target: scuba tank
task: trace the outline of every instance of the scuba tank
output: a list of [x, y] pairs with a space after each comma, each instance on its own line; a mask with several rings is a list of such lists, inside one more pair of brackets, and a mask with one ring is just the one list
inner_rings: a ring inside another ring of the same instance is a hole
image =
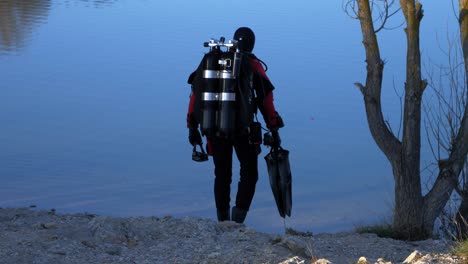
[[236, 93], [235, 89], [237, 84], [237, 80], [233, 74], [234, 54], [233, 52], [226, 52], [221, 55], [220, 61], [219, 59], [221, 69], [220, 74], [220, 104], [218, 120], [218, 136], [223, 137], [230, 137], [234, 131], [235, 125], [235, 113]]
[[[237, 48], [237, 41], [231, 40], [226, 44], [223, 36], [219, 41], [214, 39], [204, 43], [204, 47], [210, 47], [210, 52], [206, 54], [202, 62], [203, 77], [202, 98], [201, 130], [204, 136], [217, 136], [226, 138], [234, 136], [236, 116], [236, 88], [238, 84], [238, 79], [241, 60], [241, 56], [240, 52]], [[220, 47], [227, 47], [228, 51], [222, 51]]]
[[219, 106], [218, 100], [219, 88], [219, 78], [218, 80], [219, 66], [218, 62], [219, 58], [219, 50], [215, 48], [205, 55], [203, 63], [203, 82], [202, 107], [201, 130], [202, 134], [207, 136], [211, 136], [215, 135], [216, 129], [217, 118], [217, 114]]

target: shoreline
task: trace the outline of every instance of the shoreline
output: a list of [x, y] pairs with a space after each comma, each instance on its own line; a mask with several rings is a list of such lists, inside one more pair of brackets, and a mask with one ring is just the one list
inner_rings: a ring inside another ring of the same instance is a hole
[[[306, 232], [290, 233], [283, 235], [258, 232], [244, 225], [235, 223], [230, 221], [219, 223], [214, 220], [188, 216], [179, 218], [169, 216], [159, 217], [119, 217], [101, 216], [88, 213], [62, 214], [53, 210], [43, 210], [32, 208], [0, 208], [0, 262], [9, 263], [311, 263], [312, 259], [326, 259], [332, 263], [340, 264], [356, 263], [360, 257], [365, 257], [371, 263], [401, 263], [415, 251], [420, 252], [419, 260], [410, 263], [464, 263], [450, 254], [453, 243], [449, 241], [437, 240], [429, 240], [412, 242], [400, 241], [387, 238], [380, 238], [373, 234], [341, 233], [326, 233], [314, 235]], [[380, 257], [387, 262], [377, 262]]]

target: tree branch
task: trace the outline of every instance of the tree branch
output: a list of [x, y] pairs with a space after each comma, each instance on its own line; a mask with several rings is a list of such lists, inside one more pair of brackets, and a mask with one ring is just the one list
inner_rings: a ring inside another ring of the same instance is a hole
[[[454, 140], [452, 150], [450, 154], [449, 160], [452, 161], [451, 167], [458, 177], [465, 164], [468, 151], [468, 104], [465, 103], [465, 107], [462, 119], [461, 118], [460, 128]], [[468, 81], [466, 78], [468, 75], [468, 11], [468, 0], [460, 0], [459, 22], [460, 26], [460, 33], [462, 49], [464, 60], [465, 67], [465, 87], [468, 87]], [[468, 95], [468, 90], [466, 90], [464, 98]]]
[[363, 95], [364, 97], [365, 93], [365, 88], [362, 83], [357, 82], [353, 84], [358, 87]]
[[408, 5], [411, 4], [411, 0], [400, 0], [400, 5], [403, 13], [405, 17], [405, 20], [408, 21]]
[[381, 93], [384, 64], [380, 57], [380, 53], [377, 39], [373, 23], [369, 0], [358, 0], [358, 16], [360, 21], [363, 38], [363, 44], [366, 52], [367, 72], [366, 82], [365, 86], [359, 83], [354, 84], [359, 87], [364, 97], [367, 118], [369, 127], [374, 140], [379, 147], [387, 157], [392, 164], [395, 164], [400, 158], [401, 143], [389, 129], [385, 122], [382, 114], [381, 101]]

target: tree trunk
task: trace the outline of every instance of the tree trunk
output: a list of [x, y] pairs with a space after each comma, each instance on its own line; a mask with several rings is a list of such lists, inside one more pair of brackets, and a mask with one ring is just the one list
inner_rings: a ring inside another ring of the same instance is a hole
[[400, 0], [401, 5], [407, 22], [407, 26], [405, 30], [407, 39], [407, 53], [405, 93], [403, 120], [403, 133], [402, 144], [401, 163], [395, 174], [395, 205], [394, 228], [404, 237], [410, 239], [418, 239], [427, 237], [430, 232], [424, 228], [423, 207], [423, 199], [421, 190], [420, 169], [421, 125], [421, 104], [423, 92], [426, 86], [421, 77], [421, 65], [419, 35], [420, 22], [422, 18], [422, 5], [411, 0]]
[[402, 162], [400, 171], [394, 171], [395, 181], [395, 207], [393, 227], [397, 238], [412, 240], [418, 240], [427, 238], [431, 233], [432, 227], [431, 225], [428, 231], [424, 223], [424, 214], [423, 199], [421, 195], [421, 191], [419, 177], [413, 177], [411, 174], [412, 168]]

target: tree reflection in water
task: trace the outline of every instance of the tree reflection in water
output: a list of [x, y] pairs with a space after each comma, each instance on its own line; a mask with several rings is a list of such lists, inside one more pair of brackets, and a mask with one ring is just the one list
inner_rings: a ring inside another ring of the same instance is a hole
[[[29, 40], [32, 32], [41, 24], [47, 21], [52, 2], [51, 0], [0, 0], [0, 55], [9, 53], [19, 51], [25, 47]], [[108, 6], [116, 2], [117, 0], [66, 0], [61, 4], [71, 5], [84, 4], [91, 7], [96, 8]]]
[[2, 0], [0, 3], [0, 54], [4, 52], [18, 51], [24, 47], [34, 29], [40, 24], [46, 21], [50, 9], [51, 1], [49, 0], [30, 0], [26, 1], [10, 0]]

